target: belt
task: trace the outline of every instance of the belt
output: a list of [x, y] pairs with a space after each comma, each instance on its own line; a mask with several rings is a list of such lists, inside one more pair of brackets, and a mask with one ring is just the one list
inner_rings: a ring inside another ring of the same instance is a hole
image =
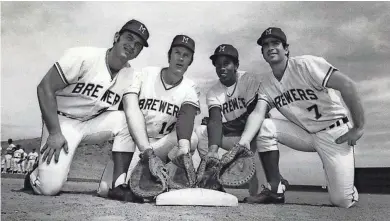
[[325, 128], [320, 131], [329, 130], [336, 127], [340, 126], [349, 122], [349, 121], [348, 117], [344, 117], [344, 118], [338, 120], [334, 123], [328, 127]]

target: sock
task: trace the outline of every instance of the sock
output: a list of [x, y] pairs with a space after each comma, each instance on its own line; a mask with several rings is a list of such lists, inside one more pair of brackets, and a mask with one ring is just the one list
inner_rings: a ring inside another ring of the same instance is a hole
[[122, 173], [117, 179], [115, 182], [114, 188], [120, 185], [125, 184], [126, 184], [126, 173]]
[[[285, 185], [281, 184], [281, 182], [279, 182], [277, 192], [275, 193], [284, 193], [286, 188]], [[271, 186], [268, 182], [267, 186], [271, 191]]]

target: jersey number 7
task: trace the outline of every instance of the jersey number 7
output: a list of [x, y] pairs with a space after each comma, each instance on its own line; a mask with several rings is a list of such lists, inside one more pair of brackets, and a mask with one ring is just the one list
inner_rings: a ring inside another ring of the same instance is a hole
[[163, 122], [162, 125], [162, 127], [159, 133], [160, 134], [167, 134], [171, 133], [174, 129], [176, 122], [174, 122], [169, 126], [166, 128], [167, 124], [167, 122]]
[[314, 110], [315, 114], [315, 118], [318, 119], [322, 116], [319, 112], [317, 104], [315, 104], [307, 108], [307, 109], [309, 112], [313, 110]]

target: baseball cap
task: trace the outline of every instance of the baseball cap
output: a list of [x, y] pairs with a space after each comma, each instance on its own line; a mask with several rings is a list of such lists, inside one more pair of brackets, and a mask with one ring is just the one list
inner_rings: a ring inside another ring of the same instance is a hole
[[186, 35], [176, 35], [173, 40], [170, 48], [177, 46], [182, 46], [187, 48], [193, 52], [194, 54], [195, 50], [195, 44], [194, 40]]
[[238, 52], [236, 48], [229, 44], [221, 44], [215, 49], [214, 54], [210, 56], [210, 58], [213, 62], [217, 57], [218, 56], [223, 55], [231, 57], [236, 60], [238, 61], [239, 60], [239, 56]]
[[285, 34], [280, 28], [276, 27], [269, 27], [262, 33], [261, 37], [257, 40], [257, 44], [261, 46], [262, 45], [262, 41], [267, 38], [272, 37], [276, 38], [282, 41], [282, 43], [287, 43], [287, 38]]
[[127, 31], [128, 31], [137, 35], [142, 39], [143, 43], [144, 46], [147, 47], [149, 46], [147, 42], [147, 41], [149, 37], [149, 32], [145, 25], [142, 23], [134, 19], [133, 19], [129, 21], [120, 29], [120, 32]]

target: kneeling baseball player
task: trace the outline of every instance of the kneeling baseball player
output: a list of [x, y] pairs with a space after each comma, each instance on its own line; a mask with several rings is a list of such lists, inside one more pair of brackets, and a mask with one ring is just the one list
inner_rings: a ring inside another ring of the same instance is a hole
[[[131, 175], [129, 170], [129, 166], [132, 160], [138, 160], [139, 156], [133, 156], [137, 146], [143, 157], [149, 157], [154, 154], [164, 162], [168, 162], [168, 153], [177, 145], [179, 150], [174, 154], [177, 156], [195, 151], [198, 142], [196, 134], [193, 131], [194, 119], [199, 111], [199, 103], [198, 94], [195, 83], [184, 76], [185, 73], [193, 61], [195, 49], [195, 41], [186, 35], [178, 35], [174, 38], [168, 53], [168, 58], [169, 66], [164, 68], [158, 67], [147, 67], [135, 72], [131, 82], [131, 86], [127, 88], [123, 98], [123, 105], [131, 136], [133, 143], [120, 149], [113, 149], [114, 175], [112, 181], [112, 188], [108, 192], [108, 197], [114, 199], [123, 201], [138, 202], [141, 200], [131, 190], [128, 185], [126, 177]], [[130, 157], [125, 160], [117, 158], [115, 152], [128, 152]], [[101, 183], [107, 183], [103, 174]]]
[[72, 160], [76, 150], [80, 143], [99, 143], [107, 140], [114, 139], [113, 149], [120, 149], [131, 145], [131, 139], [123, 111], [113, 110], [108, 110], [116, 105], [122, 98], [125, 88], [128, 88], [128, 78], [133, 71], [129, 61], [137, 57], [144, 47], [148, 47], [147, 39], [149, 38], [149, 33], [144, 24], [136, 20], [131, 20], [122, 27], [120, 31], [115, 33], [113, 46], [109, 48], [81, 47], [69, 49], [51, 68], [37, 87], [38, 98], [43, 120], [43, 124], [39, 162], [25, 178], [25, 190], [32, 189], [36, 195], [55, 195], [59, 193], [67, 178]]
[[[348, 208], [354, 205], [358, 200], [358, 194], [354, 184], [354, 146], [359, 138], [363, 135], [364, 117], [364, 111], [354, 82], [323, 58], [308, 55], [295, 57], [289, 57], [289, 50], [285, 33], [280, 28], [270, 27], [264, 31], [257, 42], [262, 48], [262, 55], [273, 71], [266, 74], [260, 85], [258, 102], [254, 110], [249, 117], [239, 144], [249, 146], [254, 137], [261, 144], [258, 149], [269, 184], [258, 196], [252, 196], [245, 199], [249, 203], [284, 203], [285, 199], [279, 176], [279, 153], [277, 145], [280, 143], [297, 150], [308, 152], [317, 152], [322, 162], [326, 176], [331, 204], [341, 207]], [[272, 108], [277, 108], [288, 120], [274, 119], [265, 119], [266, 111]], [[342, 98], [346, 104], [347, 108], [342, 105], [341, 98], [336, 94], [336, 90], [340, 92]], [[351, 114], [351, 119], [347, 116], [348, 108]]]
[[[196, 131], [199, 139], [198, 150], [201, 158], [208, 157], [219, 159], [218, 152], [219, 147], [228, 151], [239, 141], [249, 115], [253, 110], [257, 102], [257, 93], [260, 83], [260, 76], [258, 75], [238, 70], [239, 64], [239, 54], [236, 48], [229, 44], [222, 44], [215, 49], [214, 53], [210, 58], [220, 81], [211, 87], [206, 96], [206, 100], [209, 111], [209, 117], [207, 126], [200, 125]], [[258, 188], [258, 180], [256, 175], [251, 182], [249, 191], [251, 195], [257, 194]], [[256, 151], [256, 142], [251, 142], [252, 150]], [[258, 173], [263, 172], [261, 167], [257, 166]], [[288, 185], [287, 181], [282, 179], [284, 184]]]

